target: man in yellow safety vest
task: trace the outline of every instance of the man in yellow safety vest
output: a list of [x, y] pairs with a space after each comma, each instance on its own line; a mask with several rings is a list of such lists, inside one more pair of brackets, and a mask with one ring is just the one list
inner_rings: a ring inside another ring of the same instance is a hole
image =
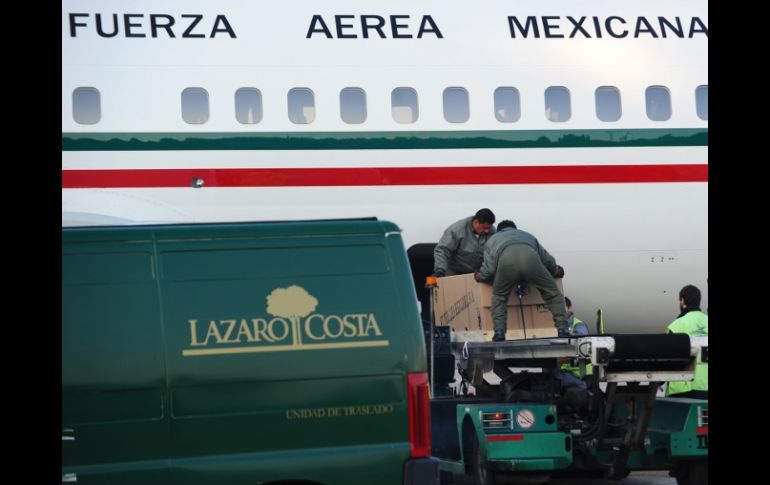
[[[708, 336], [708, 315], [700, 309], [701, 293], [699, 289], [691, 284], [682, 288], [679, 293], [679, 302], [681, 313], [668, 327], [668, 333], [685, 333], [691, 336]], [[708, 399], [708, 363], [697, 362], [696, 366], [695, 377], [692, 381], [681, 381], [669, 382], [666, 391], [666, 396], [687, 398]]]

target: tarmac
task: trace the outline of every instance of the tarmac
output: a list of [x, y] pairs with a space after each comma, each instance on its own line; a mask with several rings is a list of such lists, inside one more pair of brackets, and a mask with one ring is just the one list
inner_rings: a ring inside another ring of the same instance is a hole
[[[676, 478], [669, 476], [668, 471], [634, 471], [627, 477], [621, 481], [616, 481], [604, 479], [570, 478], [551, 479], [543, 485], [676, 485]], [[472, 484], [473, 480], [469, 477], [456, 477], [453, 484], [462, 485]]]

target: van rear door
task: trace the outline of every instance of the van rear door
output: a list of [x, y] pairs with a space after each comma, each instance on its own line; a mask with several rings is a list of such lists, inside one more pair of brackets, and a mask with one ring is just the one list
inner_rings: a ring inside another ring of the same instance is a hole
[[163, 335], [153, 241], [150, 232], [133, 229], [119, 234], [103, 230], [62, 232], [62, 480], [84, 483], [127, 483], [168, 484], [167, 454], [169, 445], [170, 425], [165, 373]]

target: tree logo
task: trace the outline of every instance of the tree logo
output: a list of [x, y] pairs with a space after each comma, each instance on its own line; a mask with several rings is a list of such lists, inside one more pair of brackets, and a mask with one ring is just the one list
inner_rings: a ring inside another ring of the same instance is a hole
[[299, 337], [300, 333], [299, 322], [299, 318], [308, 316], [315, 310], [318, 304], [318, 300], [307, 292], [305, 289], [296, 285], [293, 285], [287, 288], [277, 288], [270, 293], [267, 297], [267, 313], [277, 317], [282, 317], [290, 319], [293, 329], [293, 345], [299, 344]]

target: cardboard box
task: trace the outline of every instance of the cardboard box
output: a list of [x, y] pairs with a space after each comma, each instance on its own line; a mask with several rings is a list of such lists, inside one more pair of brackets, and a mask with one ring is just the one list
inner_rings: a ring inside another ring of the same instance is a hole
[[[472, 274], [461, 275], [438, 278], [438, 285], [434, 295], [434, 312], [436, 325], [449, 325], [452, 329], [455, 341], [491, 341], [494, 329], [491, 312], [492, 284], [476, 282]], [[556, 337], [557, 333], [552, 316], [538, 290], [534, 286], [529, 286], [528, 293], [521, 298], [512, 291], [508, 301], [507, 325], [506, 340], [530, 338]], [[563, 292], [562, 279], [556, 279], [557, 287]]]

